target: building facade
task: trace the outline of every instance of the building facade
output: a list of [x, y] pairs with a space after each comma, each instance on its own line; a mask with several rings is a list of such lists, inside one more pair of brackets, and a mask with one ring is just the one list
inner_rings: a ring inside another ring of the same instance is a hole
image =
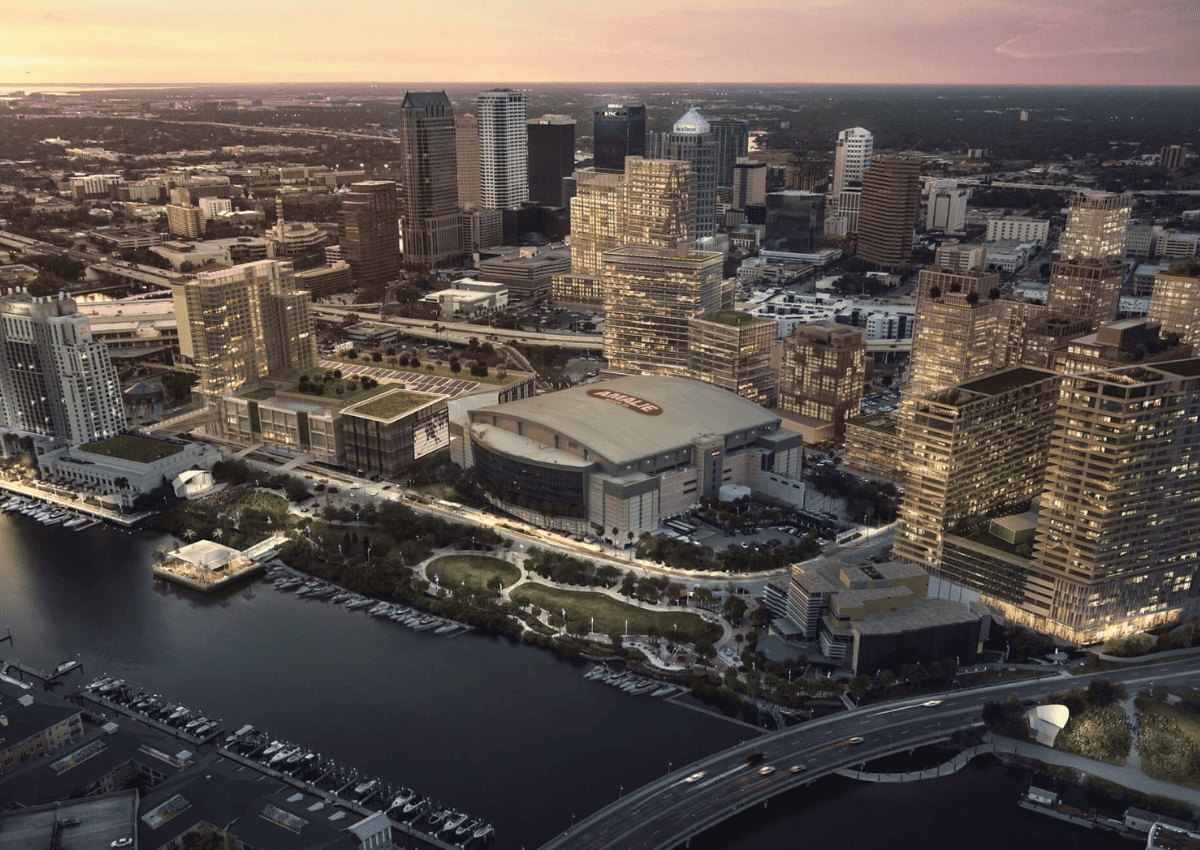
[[1163, 332], [1177, 334], [1181, 341], [1200, 347], [1200, 273], [1187, 274], [1180, 272], [1167, 271], [1155, 275], [1152, 295], [1147, 318], [1160, 324]]
[[1059, 241], [1059, 254], [1065, 260], [1088, 259], [1098, 260], [1113, 256], [1123, 256], [1125, 252], [1125, 241], [1132, 205], [1131, 195], [1096, 192], [1084, 192], [1074, 196], [1071, 201], [1066, 224]]
[[361, 286], [383, 285], [397, 278], [401, 263], [398, 197], [396, 183], [389, 181], [362, 181], [351, 185], [349, 192], [341, 196], [339, 231], [341, 258], [348, 262], [356, 285]]
[[767, 163], [743, 157], [735, 162], [732, 169], [732, 184], [731, 207], [741, 211], [750, 205], [766, 205], [766, 195]]
[[477, 120], [472, 113], [455, 118], [455, 134], [458, 198], [461, 209], [466, 210], [476, 209], [481, 205], [479, 155], [479, 133]]
[[873, 135], [861, 126], [839, 132], [835, 147], [833, 179], [831, 188], [832, 194], [839, 194], [847, 187], [861, 185], [865, 173], [871, 162], [873, 150]]
[[625, 158], [629, 156], [646, 156], [646, 108], [644, 104], [611, 104], [593, 108], [594, 168], [604, 171], [624, 171]]
[[605, 353], [613, 370], [638, 374], [688, 376], [690, 372], [688, 322], [694, 317], [722, 308], [722, 276], [723, 258], [720, 253], [631, 245], [606, 252], [604, 258]]
[[846, 420], [857, 415], [861, 404], [866, 373], [866, 334], [862, 330], [833, 322], [818, 322], [798, 326], [792, 334], [784, 339], [779, 377], [778, 405], [780, 409], [814, 419], [833, 422], [837, 436], [844, 435]]
[[0, 426], [8, 433], [43, 436], [72, 446], [116, 436], [125, 426], [124, 408], [119, 380], [105, 343], [93, 337], [87, 317], [78, 312], [74, 300], [63, 296], [33, 297], [21, 292], [0, 299]]
[[863, 181], [858, 233], [858, 257], [884, 269], [897, 269], [910, 264], [914, 235], [914, 222], [920, 191], [919, 187], [920, 161], [912, 157], [896, 156], [875, 156], [863, 176]]
[[462, 233], [459, 205], [455, 122], [451, 102], [444, 92], [407, 92], [400, 108], [400, 137], [401, 141], [400, 190], [405, 265], [426, 270], [451, 263], [462, 256]]
[[528, 149], [529, 201], [555, 207], [566, 206], [563, 188], [563, 180], [575, 171], [575, 120], [565, 115], [547, 114], [527, 121]]
[[709, 123], [695, 108], [691, 108], [676, 121], [671, 132], [652, 135], [648, 140], [648, 158], [680, 160], [688, 163], [695, 178], [694, 204], [696, 221], [695, 239], [712, 237], [716, 232], [717, 144]]
[[508, 89], [496, 89], [482, 92], [477, 96], [476, 115], [478, 126], [480, 176], [480, 205], [489, 209], [515, 209], [529, 199], [528, 168], [527, 105], [525, 93]]
[[776, 390], [775, 376], [770, 364], [771, 352], [775, 342], [776, 332], [775, 322], [742, 312], [721, 310], [692, 318], [689, 323], [688, 349], [692, 378], [725, 388], [763, 407], [773, 407]]
[[734, 164], [740, 158], [744, 158], [748, 155], [749, 133], [749, 123], [743, 119], [717, 119], [709, 122], [710, 128], [716, 143], [716, 182], [719, 187], [729, 187], [733, 185]]

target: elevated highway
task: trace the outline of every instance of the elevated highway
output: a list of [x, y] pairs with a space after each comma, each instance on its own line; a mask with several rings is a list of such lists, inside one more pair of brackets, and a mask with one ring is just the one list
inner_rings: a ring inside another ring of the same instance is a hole
[[922, 699], [886, 703], [835, 715], [743, 743], [686, 766], [627, 795], [571, 827], [542, 846], [544, 850], [669, 850], [732, 816], [818, 778], [887, 755], [950, 739], [955, 732], [979, 726], [983, 704], [1012, 697], [1021, 700], [1040, 699], [1053, 692], [1088, 685], [1093, 678], [1106, 678], [1125, 684], [1131, 693], [1151, 684], [1197, 684], [1200, 680], [1200, 657], [1191, 657], [1133, 669], [1071, 677], [1061, 676], [1058, 667], [1046, 678], [952, 692], [931, 703]]

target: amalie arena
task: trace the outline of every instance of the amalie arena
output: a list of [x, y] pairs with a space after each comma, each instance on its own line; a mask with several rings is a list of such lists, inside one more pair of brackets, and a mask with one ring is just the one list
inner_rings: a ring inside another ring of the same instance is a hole
[[718, 498], [722, 485], [743, 485], [757, 492], [791, 501], [800, 499], [801, 434], [782, 429], [779, 416], [726, 390], [684, 378], [634, 376], [471, 410], [466, 418], [451, 423], [451, 445], [455, 462], [475, 469], [481, 485], [498, 507], [541, 524], [624, 543], [660, 526], [662, 520], [688, 510], [703, 496]]

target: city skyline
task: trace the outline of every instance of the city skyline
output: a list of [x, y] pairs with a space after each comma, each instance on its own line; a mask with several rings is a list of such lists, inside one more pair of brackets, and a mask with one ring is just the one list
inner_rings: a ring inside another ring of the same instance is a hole
[[[308, 81], [517, 81], [534, 84], [591, 82], [793, 83], [1020, 85], [1197, 85], [1200, 77], [1192, 35], [1200, 25], [1200, 5], [1107, 1], [1088, 4], [983, 0], [963, 4], [940, 0], [894, 5], [871, 0], [763, 0], [751, 9], [729, 8], [712, 0], [698, 0], [694, 14], [679, 17], [677, 7], [659, 2], [583, 2], [551, 6], [539, 0], [525, 0], [491, 8], [477, 4], [421, 8], [372, 2], [357, 10], [373, 25], [349, 40], [331, 42], [328, 17], [274, 5], [248, 6], [216, 2], [205, 16], [163, 18], [146, 0], [132, 0], [116, 10], [69, 0], [50, 7], [20, 0], [5, 15], [11, 53], [0, 57], [0, 81], [12, 86]], [[737, 64], [709, 46], [725, 42], [732, 32], [755, 44], [754, 63]], [[870, 47], [848, 62], [848, 49], [865, 37]]]

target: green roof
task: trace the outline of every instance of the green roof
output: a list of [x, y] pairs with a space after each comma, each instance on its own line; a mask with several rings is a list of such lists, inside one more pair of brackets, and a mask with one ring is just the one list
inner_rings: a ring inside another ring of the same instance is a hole
[[346, 412], [365, 415], [385, 420], [391, 420], [431, 402], [437, 400], [438, 396], [401, 390], [395, 390], [355, 406]]
[[259, 387], [237, 394], [241, 398], [257, 401], [264, 401], [276, 396], [277, 390], [271, 387]]
[[709, 322], [736, 327], [765, 323], [770, 321], [744, 312], [737, 311], [717, 310], [703, 316], [701, 320]]
[[83, 445], [80, 450], [89, 453], [142, 463], [150, 463], [183, 451], [183, 446], [162, 440], [133, 435], [123, 434], [106, 440]]

